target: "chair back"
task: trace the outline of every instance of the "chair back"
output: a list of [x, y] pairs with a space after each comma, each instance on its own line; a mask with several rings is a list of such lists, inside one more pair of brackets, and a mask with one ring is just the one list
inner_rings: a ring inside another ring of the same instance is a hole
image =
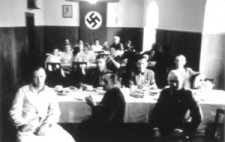
[[104, 53], [104, 51], [94, 51], [94, 52], [96, 56]]
[[47, 63], [46, 71], [47, 70], [49, 72], [54, 72], [62, 70], [61, 69], [61, 63]]
[[225, 122], [225, 110], [221, 109], [217, 109], [216, 112], [215, 120], [215, 124], [217, 124], [217, 125]]
[[221, 109], [217, 109], [215, 119], [215, 123], [214, 136], [215, 138], [222, 142], [224, 139], [224, 129], [225, 125], [224, 127], [225, 123], [224, 125], [225, 119], [225, 110]]
[[225, 123], [224, 125], [225, 121], [225, 110], [223, 109], [217, 109], [216, 112], [214, 123], [211, 124], [211, 123], [208, 124], [206, 130], [206, 137], [210, 139], [211, 140], [216, 140], [218, 142], [224, 142], [224, 131]]
[[61, 63], [47, 63], [46, 66], [47, 64], [46, 68], [47, 78], [47, 84], [52, 87], [54, 87], [56, 85], [62, 84], [63, 82], [63, 78], [61, 73], [62, 69], [61, 67]]
[[72, 70], [74, 71], [78, 70], [82, 68], [87, 69], [87, 62], [73, 62], [72, 65]]

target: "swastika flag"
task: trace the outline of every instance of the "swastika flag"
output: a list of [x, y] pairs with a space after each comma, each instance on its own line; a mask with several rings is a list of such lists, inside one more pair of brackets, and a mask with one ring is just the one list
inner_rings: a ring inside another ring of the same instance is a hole
[[99, 39], [101, 43], [102, 42], [106, 41], [107, 32], [106, 25], [106, 19], [107, 3], [105, 2], [99, 2], [93, 5], [94, 4], [90, 4], [87, 2], [80, 2], [80, 23], [79, 34], [79, 38], [83, 40], [85, 42], [94, 43], [94, 39]]

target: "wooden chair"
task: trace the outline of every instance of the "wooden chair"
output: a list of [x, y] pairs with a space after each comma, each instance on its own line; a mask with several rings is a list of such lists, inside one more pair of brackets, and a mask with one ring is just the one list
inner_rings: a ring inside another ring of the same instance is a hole
[[75, 71], [81, 69], [84, 64], [84, 68], [87, 69], [87, 62], [73, 62], [72, 65], [72, 70]]
[[70, 78], [71, 85], [75, 85], [76, 87], [80, 87], [80, 85], [82, 82], [86, 82], [83, 80], [85, 80], [87, 72], [87, 62], [73, 62], [72, 65], [72, 70]]
[[217, 109], [216, 112], [215, 120], [214, 123], [208, 124], [206, 129], [206, 133], [205, 133], [207, 140], [218, 142], [224, 142], [224, 131], [225, 123], [224, 125], [225, 121], [225, 110], [223, 109]]
[[63, 77], [62, 76], [62, 72], [61, 63], [47, 63], [46, 68], [47, 77], [47, 81], [49, 85], [49, 86], [54, 87], [55, 85], [62, 84]]
[[97, 56], [104, 53], [104, 51], [96, 51], [94, 52], [96, 56]]
[[61, 63], [47, 63], [46, 71], [47, 70], [49, 72], [54, 72], [62, 70], [61, 69]]

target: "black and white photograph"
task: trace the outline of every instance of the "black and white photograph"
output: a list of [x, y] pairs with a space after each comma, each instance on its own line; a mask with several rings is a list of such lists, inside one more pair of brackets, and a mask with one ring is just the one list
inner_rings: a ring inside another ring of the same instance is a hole
[[0, 0], [0, 142], [225, 142], [225, 29], [225, 0]]

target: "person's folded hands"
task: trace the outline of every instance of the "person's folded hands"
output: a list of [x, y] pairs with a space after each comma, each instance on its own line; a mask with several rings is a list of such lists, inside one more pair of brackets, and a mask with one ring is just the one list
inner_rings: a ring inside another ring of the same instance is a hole
[[45, 124], [47, 123], [43, 124], [39, 127], [37, 129], [35, 132], [35, 134], [39, 136], [43, 136], [46, 135], [49, 130], [49, 128], [52, 126], [49, 124]]
[[23, 132], [27, 132], [32, 131], [33, 126], [30, 124], [25, 124], [18, 127], [18, 129], [19, 131]]

